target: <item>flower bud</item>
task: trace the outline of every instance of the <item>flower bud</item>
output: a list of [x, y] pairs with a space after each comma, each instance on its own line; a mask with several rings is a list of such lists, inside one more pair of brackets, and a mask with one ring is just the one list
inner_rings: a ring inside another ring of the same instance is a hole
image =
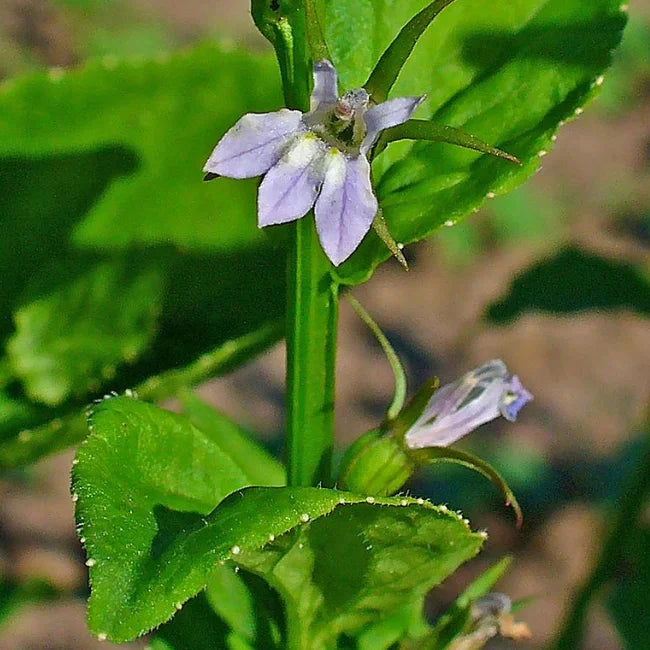
[[349, 448], [343, 460], [338, 487], [356, 493], [380, 496], [391, 495], [398, 491], [411, 476], [415, 468], [401, 443], [391, 435], [384, 435], [379, 429], [368, 431]]

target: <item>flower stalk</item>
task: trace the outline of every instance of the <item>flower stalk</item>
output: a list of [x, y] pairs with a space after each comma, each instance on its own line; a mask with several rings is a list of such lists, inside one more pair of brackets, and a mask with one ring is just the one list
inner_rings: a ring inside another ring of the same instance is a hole
[[[330, 274], [331, 265], [320, 245], [313, 218], [298, 220], [290, 226], [293, 230], [287, 263], [286, 392], [286, 446], [288, 473], [287, 479], [290, 486], [330, 485], [334, 436], [334, 401], [338, 310], [338, 287]], [[328, 56], [314, 0], [305, 0], [307, 42], [303, 41], [301, 51], [294, 50], [293, 57], [301, 56], [303, 61], [316, 60]], [[308, 80], [301, 79], [294, 86], [285, 89], [285, 94], [295, 97], [297, 107], [309, 107]]]
[[330, 265], [320, 245], [312, 219], [302, 219], [291, 225], [294, 231], [290, 248], [287, 267], [286, 394], [286, 417], [288, 468], [288, 482], [289, 486], [329, 485], [331, 481], [331, 464], [333, 441], [333, 421], [338, 305], [338, 288], [330, 275]]

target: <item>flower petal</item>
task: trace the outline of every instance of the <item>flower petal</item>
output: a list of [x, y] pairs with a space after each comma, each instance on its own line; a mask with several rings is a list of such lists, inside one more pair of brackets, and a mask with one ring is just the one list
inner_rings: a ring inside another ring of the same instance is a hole
[[248, 178], [263, 174], [276, 164], [283, 154], [286, 145], [291, 137], [303, 132], [305, 128], [302, 123], [302, 112], [293, 110], [283, 109], [276, 112], [259, 114], [251, 113], [245, 115], [224, 135], [215, 148], [202, 171], [232, 178]]
[[366, 127], [366, 135], [361, 146], [361, 152], [365, 154], [375, 143], [381, 131], [390, 127], [406, 122], [425, 99], [425, 95], [417, 97], [404, 97], [392, 99], [372, 107], [367, 110], [364, 116]]
[[433, 394], [422, 415], [418, 419], [418, 423], [424, 423], [435, 418], [447, 417], [481, 395], [485, 388], [496, 381], [503, 383], [508, 379], [508, 372], [504, 362], [499, 359], [495, 359], [487, 362], [478, 367], [466, 373], [457, 380], [442, 387]]
[[323, 168], [322, 161], [326, 146], [319, 138], [311, 134], [306, 134], [295, 141], [278, 163], [269, 170], [260, 186], [258, 196], [258, 223], [259, 227], [290, 222], [304, 216], [313, 205], [323, 180]]
[[365, 156], [361, 155], [350, 159], [333, 147], [327, 154], [328, 158], [323, 185], [315, 207], [316, 226], [321, 244], [328, 258], [337, 266], [347, 259], [358, 246], [368, 231], [377, 212], [378, 204], [370, 183], [370, 166]]
[[499, 403], [503, 393], [503, 386], [501, 382], [497, 381], [486, 388], [481, 395], [453, 413], [439, 416], [431, 423], [417, 423], [407, 432], [405, 439], [408, 446], [413, 449], [434, 446], [449, 446], [483, 424], [495, 419], [500, 415]]
[[503, 417], [510, 421], [515, 421], [519, 411], [529, 402], [533, 400], [533, 395], [525, 389], [518, 377], [514, 375], [507, 386], [501, 401], [500, 408], [500, 412]]
[[406, 433], [405, 440], [408, 446], [413, 449], [433, 446], [448, 446], [481, 425], [501, 416], [511, 421], [515, 419], [519, 410], [533, 397], [523, 386], [517, 376], [510, 376], [504, 362], [497, 359], [488, 362], [464, 375], [456, 381], [440, 388], [431, 398], [420, 416]]
[[313, 69], [313, 75], [314, 85], [310, 100], [310, 112], [318, 110], [321, 106], [325, 107], [335, 105], [338, 99], [337, 71], [330, 61], [324, 59], [315, 63]]

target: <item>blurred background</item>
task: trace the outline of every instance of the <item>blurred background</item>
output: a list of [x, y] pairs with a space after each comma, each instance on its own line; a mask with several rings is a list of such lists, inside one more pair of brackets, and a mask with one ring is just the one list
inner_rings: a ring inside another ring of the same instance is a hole
[[[408, 274], [389, 261], [355, 294], [386, 332], [407, 366], [411, 389], [433, 374], [444, 383], [491, 358], [501, 357], [536, 396], [515, 425], [496, 421], [473, 434], [465, 445], [501, 469], [522, 502], [526, 520], [520, 532], [491, 485], [468, 471], [443, 468], [419, 476], [412, 491], [463, 510], [475, 526], [491, 533], [486, 550], [431, 596], [431, 616], [438, 614], [476, 573], [509, 552], [516, 560], [499, 588], [515, 598], [533, 598], [519, 617], [528, 622], [535, 636], [521, 647], [542, 648], [550, 643], [574, 594], [593, 567], [627, 476], [641, 460], [648, 436], [646, 416], [650, 394], [650, 278], [650, 0], [638, 0], [630, 6], [630, 22], [598, 99], [578, 121], [563, 128], [539, 175], [512, 194], [491, 201], [478, 214], [406, 251], [412, 269]], [[64, 452], [23, 470], [0, 475], [0, 568], [7, 581], [0, 594], [0, 650], [106, 648], [86, 632], [84, 617], [87, 578], [83, 554], [76, 538], [69, 489], [70, 452]], [[77, 66], [90, 58], [151, 58], [209, 39], [263, 50], [267, 45], [251, 26], [247, 1], [209, 0], [0, 0], [0, 80], [37, 69]], [[391, 398], [392, 376], [376, 342], [344, 303], [340, 323], [336, 432], [345, 444], [378, 422]], [[198, 388], [200, 395], [250, 429], [258, 431], [270, 447], [280, 450], [283, 421], [284, 349], [278, 345], [255, 362]], [[585, 649], [604, 650], [625, 647], [612, 621], [627, 618], [645, 626], [643, 614], [630, 609], [634, 594], [650, 591], [650, 549], [645, 532], [617, 579], [589, 611]], [[640, 527], [650, 527], [650, 503]], [[506, 641], [494, 641], [490, 648], [511, 647]]]

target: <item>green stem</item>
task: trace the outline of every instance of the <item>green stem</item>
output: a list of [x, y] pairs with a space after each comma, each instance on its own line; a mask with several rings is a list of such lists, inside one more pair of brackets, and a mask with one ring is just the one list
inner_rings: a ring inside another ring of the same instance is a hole
[[330, 264], [322, 250], [316, 234], [313, 217], [310, 213], [296, 222], [288, 261], [287, 338], [287, 392], [288, 482], [289, 486], [329, 485], [331, 478], [331, 461], [333, 442], [333, 418], [337, 320], [338, 314], [338, 288], [330, 275]]

